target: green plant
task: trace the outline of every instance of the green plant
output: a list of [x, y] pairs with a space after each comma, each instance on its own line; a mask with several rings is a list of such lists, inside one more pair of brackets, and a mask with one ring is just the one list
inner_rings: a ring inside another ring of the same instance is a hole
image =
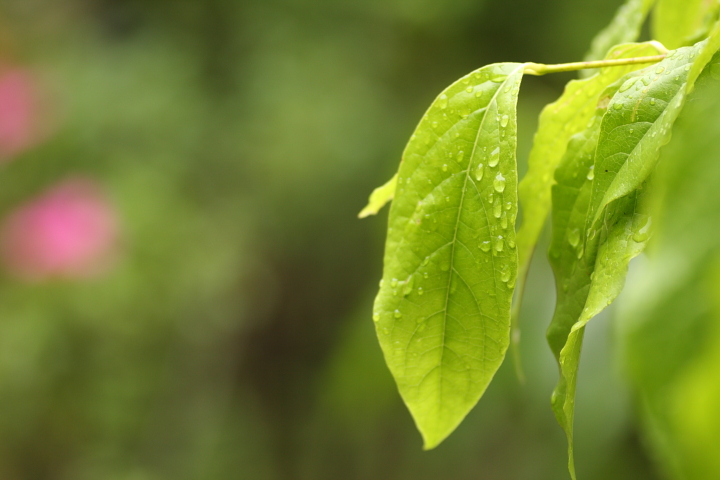
[[[432, 103], [408, 142], [397, 174], [386, 184], [374, 191], [360, 217], [375, 213], [392, 199], [382, 278], [372, 315], [385, 358], [428, 449], [434, 448], [454, 430], [481, 397], [502, 362], [512, 338], [516, 350], [520, 306], [529, 264], [547, 217], [551, 216], [552, 238], [548, 256], [556, 278], [557, 304], [546, 336], [559, 365], [560, 378], [552, 396], [552, 408], [569, 441], [569, 472], [574, 479], [573, 424], [576, 381], [585, 324], [614, 301], [622, 289], [630, 260], [642, 252], [654, 231], [660, 259], [665, 245], [669, 264], [678, 259], [672, 252], [691, 228], [674, 226], [668, 203], [678, 190], [673, 185], [695, 171], [689, 192], [703, 181], [703, 169], [688, 171], [682, 166], [688, 146], [670, 147], [664, 171], [657, 166], [660, 153], [697, 82], [711, 99], [718, 86], [720, 27], [716, 22], [720, 4], [713, 1], [629, 0], [594, 41], [584, 62], [556, 65], [505, 63], [484, 66], [450, 85]], [[650, 343], [645, 328], [657, 317], [663, 318], [662, 301], [634, 307], [647, 322], [626, 334], [629, 369], [636, 380], [648, 427], [654, 431], [659, 454], [665, 454], [675, 435], [661, 397], [669, 381], [652, 383], [658, 374], [646, 360], [664, 355], [659, 346], [672, 341]], [[516, 104], [522, 76], [581, 70], [585, 78], [571, 81], [560, 98], [542, 111], [524, 179], [518, 183], [516, 156]], [[660, 278], [670, 276], [663, 288], [678, 293], [674, 309], [687, 300], [681, 293], [712, 273], [704, 273], [715, 250], [714, 235], [706, 230], [697, 234], [706, 252], [681, 263], [694, 274], [656, 274]], [[678, 446], [665, 464], [679, 478], [707, 478], [712, 466], [701, 467]], [[696, 388], [708, 406], [720, 401], [720, 387], [708, 391], [686, 379], [679, 379], [681, 393]], [[651, 10], [653, 41], [633, 44]], [[713, 134], [697, 127], [680, 131], [695, 132], [694, 146]], [[713, 204], [713, 188], [705, 188], [696, 202]], [[700, 363], [699, 372], [718, 364], [718, 356], [709, 351], [706, 364]], [[693, 355], [678, 352], [669, 365], [675, 369]], [[679, 214], [682, 220], [699, 216], [692, 204]], [[697, 119], [717, 112], [706, 106], [702, 113], [683, 115]], [[695, 155], [712, 163], [714, 149]], [[717, 438], [719, 427], [705, 432], [707, 439]], [[518, 231], [514, 231], [519, 207], [523, 218]], [[686, 316], [682, 307], [675, 319]], [[666, 218], [656, 230], [657, 218]], [[693, 278], [690, 287], [681, 279]], [[720, 475], [720, 464], [712, 475]]]

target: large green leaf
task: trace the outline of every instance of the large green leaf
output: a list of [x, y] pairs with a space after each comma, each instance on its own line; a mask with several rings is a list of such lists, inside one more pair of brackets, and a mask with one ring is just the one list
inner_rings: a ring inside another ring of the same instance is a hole
[[[551, 190], [554, 172], [565, 152], [568, 141], [572, 136], [585, 129], [595, 112], [599, 94], [608, 86], [629, 72], [642, 68], [643, 65], [630, 65], [619, 67], [606, 67], [590, 78], [570, 81], [558, 100], [546, 106], [540, 115], [539, 123], [528, 161], [528, 171], [519, 185], [519, 200], [523, 215], [523, 221], [517, 233], [517, 241], [519, 261], [518, 280], [518, 294], [515, 300], [520, 302], [527, 273], [534, 249], [551, 206]], [[656, 55], [662, 53], [655, 42], [618, 45], [607, 54], [607, 59], [627, 58]]]
[[711, 26], [716, 19], [719, 3], [715, 0], [658, 0], [652, 14], [652, 27], [653, 37], [664, 44], [668, 48], [674, 49], [691, 43], [695, 40], [706, 36]]
[[[590, 49], [583, 60], [589, 61], [603, 59], [611, 48], [616, 45], [636, 41], [639, 37], [642, 26], [655, 0], [628, 0], [620, 7], [611, 21], [603, 30], [598, 33], [592, 41]], [[581, 77], [588, 77], [596, 72], [593, 70], [585, 70], [580, 73]]]
[[517, 270], [514, 227], [517, 210], [516, 129], [516, 102], [524, 65], [509, 63], [486, 66], [462, 78], [442, 92], [425, 114], [406, 147], [400, 167], [396, 194], [391, 207], [381, 287], [375, 302], [373, 316], [386, 361], [397, 383], [400, 392], [423, 436], [426, 449], [435, 447], [454, 430], [482, 395], [503, 360], [509, 342], [510, 308]]
[[717, 50], [717, 35], [710, 39], [699, 43], [692, 47], [686, 47], [670, 52], [663, 61], [654, 66], [646, 68], [641, 76], [633, 76], [624, 81], [617, 94], [613, 97], [602, 122], [599, 141], [595, 157], [595, 176], [589, 218], [593, 225], [597, 224], [605, 208], [610, 202], [630, 193], [646, 180], [655, 167], [660, 148], [669, 141], [672, 125], [683, 106], [687, 94], [691, 89], [696, 77], [693, 72], [699, 73]]
[[[648, 236], [649, 220], [646, 213], [639, 209], [639, 191], [646, 182], [656, 162], [659, 148], [669, 139], [669, 131], [683, 104], [686, 92], [691, 88], [694, 64], [707, 62], [708, 41], [693, 47], [672, 52], [659, 64], [627, 75], [604, 92], [600, 103], [608, 108], [598, 110], [593, 125], [571, 142], [568, 153], [556, 173], [557, 184], [553, 189], [553, 241], [550, 254], [558, 290], [556, 311], [548, 332], [548, 340], [560, 364], [561, 376], [553, 395], [553, 409], [568, 437], [571, 475], [574, 479], [573, 448], [573, 423], [575, 386], [585, 324], [614, 300], [622, 289], [629, 261], [643, 249]], [[622, 172], [624, 182], [612, 183], [612, 172], [622, 171], [624, 164], [630, 173]], [[610, 201], [602, 196], [614, 188]]]

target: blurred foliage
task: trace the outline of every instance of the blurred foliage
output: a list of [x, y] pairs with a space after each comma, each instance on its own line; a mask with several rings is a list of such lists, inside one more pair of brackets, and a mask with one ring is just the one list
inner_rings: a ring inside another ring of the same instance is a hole
[[[77, 174], [92, 176], [106, 187], [121, 219], [121, 253], [113, 272], [91, 281], [57, 280], [28, 284], [2, 271], [0, 285], [0, 479], [414, 479], [565, 479], [564, 439], [547, 403], [558, 374], [543, 334], [552, 312], [554, 291], [547, 261], [539, 257], [533, 266], [523, 311], [523, 347], [528, 383], [520, 386], [507, 363], [467, 422], [437, 451], [422, 452], [419, 438], [384, 365], [371, 320], [371, 296], [380, 277], [384, 216], [361, 223], [355, 219], [371, 188], [389, 178], [417, 118], [442, 87], [479, 66], [496, 61], [566, 62], [582, 58], [593, 34], [608, 22], [620, 1], [516, 0], [511, 2], [403, 0], [336, 2], [325, 0], [232, 1], [228, 0], [7, 0], [0, 4], [0, 58], [33, 71], [44, 98], [44, 140], [3, 166], [0, 176], [0, 213], [3, 217], [56, 182]], [[579, 384], [576, 453], [582, 479], [657, 479], [640, 447], [629, 400], [609, 352], [614, 340], [601, 319], [589, 327]], [[521, 174], [540, 107], [558, 96], [568, 74], [526, 80], [519, 106], [519, 157]]]
[[663, 152], [658, 181], [660, 191], [654, 208], [659, 212], [653, 247], [648, 259], [635, 273], [636, 279], [627, 295], [620, 322], [627, 367], [638, 394], [649, 441], [659, 462], [673, 478], [690, 479], [716, 478], [720, 470], [717, 448], [720, 443], [720, 384], [717, 373], [720, 362], [720, 313], [718, 300], [720, 244], [717, 233], [720, 222], [720, 204], [717, 187], [720, 177], [720, 149], [716, 142], [720, 129], [720, 101], [717, 97], [717, 83], [720, 79], [720, 54], [716, 56], [698, 81], [698, 86], [674, 129], [673, 140]]

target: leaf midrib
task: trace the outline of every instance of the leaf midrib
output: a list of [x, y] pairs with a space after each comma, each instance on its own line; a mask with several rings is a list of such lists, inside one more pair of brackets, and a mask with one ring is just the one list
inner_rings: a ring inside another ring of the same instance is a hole
[[[445, 305], [443, 311], [443, 326], [440, 358], [438, 366], [440, 378], [437, 396], [438, 400], [436, 404], [439, 412], [442, 398], [442, 375], [444, 354], [446, 347], [445, 342], [447, 321], [448, 317], [448, 309], [451, 285], [453, 274], [456, 270], [454, 264], [455, 245], [457, 240], [457, 234], [461, 216], [468, 179], [469, 179], [474, 157], [478, 144], [480, 135], [483, 129], [484, 123], [487, 117], [490, 105], [497, 102], [498, 95], [511, 77], [516, 74], [518, 70], [524, 68], [524, 64], [521, 64], [507, 76], [507, 78], [499, 86], [485, 107], [485, 111], [478, 127], [478, 130], [469, 159], [462, 190], [458, 210], [458, 214], [456, 218], [450, 255], [450, 266]], [[493, 281], [497, 290], [497, 280], [495, 272], [494, 256], [491, 254], [493, 273]], [[482, 309], [473, 293], [473, 297], [478, 307], [478, 309], [482, 314]], [[483, 359], [485, 351], [484, 346], [485, 342], [483, 339]]]

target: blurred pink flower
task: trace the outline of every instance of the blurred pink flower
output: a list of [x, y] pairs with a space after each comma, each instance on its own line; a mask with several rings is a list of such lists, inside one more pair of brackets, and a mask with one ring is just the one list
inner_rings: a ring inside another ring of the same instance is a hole
[[17, 68], [4, 69], [0, 68], [0, 160], [6, 160], [19, 153], [33, 144], [36, 138], [37, 106], [33, 80], [29, 73]]
[[6, 266], [15, 274], [25, 279], [38, 281], [50, 278], [86, 278], [96, 276], [106, 271], [111, 264], [116, 252], [118, 233], [118, 221], [116, 213], [96, 182], [86, 178], [73, 178], [57, 184], [40, 196], [19, 207], [7, 217], [0, 231], [0, 254]]

